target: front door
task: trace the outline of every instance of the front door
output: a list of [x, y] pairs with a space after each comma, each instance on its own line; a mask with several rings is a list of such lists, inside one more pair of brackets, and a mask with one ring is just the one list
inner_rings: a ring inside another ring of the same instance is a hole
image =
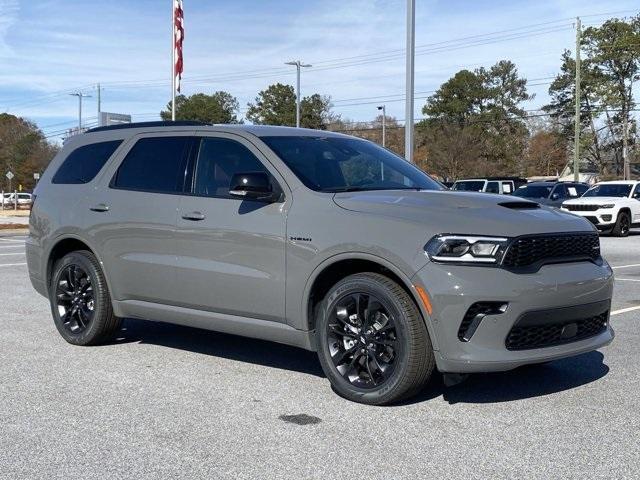
[[178, 212], [176, 237], [177, 245], [177, 283], [181, 292], [181, 304], [186, 307], [233, 315], [284, 322], [285, 296], [285, 263], [287, 198], [277, 203], [270, 203], [234, 198], [229, 195], [229, 184], [233, 174], [262, 171], [269, 174], [277, 190], [285, 183], [270, 164], [251, 143], [240, 137], [230, 134], [219, 134], [214, 136], [203, 136], [193, 162], [193, 177], [191, 194], [181, 196]]

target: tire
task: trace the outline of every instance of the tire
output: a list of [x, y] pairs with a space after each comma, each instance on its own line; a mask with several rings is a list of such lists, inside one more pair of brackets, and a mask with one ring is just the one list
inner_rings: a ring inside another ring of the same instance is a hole
[[318, 309], [316, 321], [319, 359], [324, 372], [338, 394], [349, 400], [370, 405], [383, 405], [397, 402], [416, 394], [424, 387], [433, 372], [435, 361], [431, 342], [423, 318], [414, 302], [403, 288], [387, 277], [374, 273], [359, 273], [347, 277], [340, 281], [329, 291]]
[[617, 220], [613, 229], [612, 230], [612, 235], [619, 237], [627, 237], [629, 234], [631, 223], [630, 215], [625, 211], [621, 211], [618, 215]]
[[54, 323], [60, 334], [68, 343], [75, 345], [86, 346], [99, 344], [109, 340], [120, 328], [122, 320], [114, 315], [110, 296], [105, 278], [99, 263], [95, 256], [89, 251], [76, 251], [68, 254], [55, 263], [49, 293]]

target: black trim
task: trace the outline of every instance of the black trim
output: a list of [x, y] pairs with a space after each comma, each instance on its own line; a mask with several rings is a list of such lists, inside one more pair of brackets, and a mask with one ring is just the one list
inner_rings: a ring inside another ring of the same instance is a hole
[[188, 121], [161, 121], [139, 122], [97, 127], [88, 130], [84, 133], [92, 133], [96, 132], [138, 128], [161, 127], [199, 126], [208, 126], [209, 124], [197, 121]]

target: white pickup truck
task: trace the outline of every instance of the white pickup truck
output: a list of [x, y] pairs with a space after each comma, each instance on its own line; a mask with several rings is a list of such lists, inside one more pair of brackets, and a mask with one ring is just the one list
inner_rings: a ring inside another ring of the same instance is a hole
[[592, 222], [600, 231], [610, 231], [614, 236], [626, 237], [632, 227], [640, 227], [640, 181], [610, 181], [597, 183], [579, 198], [566, 201], [562, 204], [562, 209], [586, 218]]

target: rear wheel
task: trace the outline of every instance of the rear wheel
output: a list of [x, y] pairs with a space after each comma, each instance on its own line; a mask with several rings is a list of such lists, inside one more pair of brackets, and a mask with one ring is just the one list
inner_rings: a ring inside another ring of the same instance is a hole
[[367, 404], [380, 405], [396, 402], [415, 394], [425, 385], [433, 370], [435, 361], [431, 344], [424, 321], [416, 306], [405, 290], [392, 280], [380, 274], [362, 273], [349, 276], [337, 283], [327, 294], [318, 313], [317, 326], [319, 359], [325, 373], [336, 391], [347, 399]]
[[55, 325], [62, 337], [68, 342], [75, 345], [94, 345], [110, 339], [115, 332], [119, 330], [122, 320], [114, 315], [110, 297], [105, 278], [98, 261], [94, 255], [87, 251], [76, 251], [66, 255], [55, 264], [50, 289], [50, 301]]
[[625, 211], [621, 211], [618, 215], [616, 223], [612, 231], [612, 235], [619, 237], [628, 237], [631, 225], [631, 220], [630, 215]]

